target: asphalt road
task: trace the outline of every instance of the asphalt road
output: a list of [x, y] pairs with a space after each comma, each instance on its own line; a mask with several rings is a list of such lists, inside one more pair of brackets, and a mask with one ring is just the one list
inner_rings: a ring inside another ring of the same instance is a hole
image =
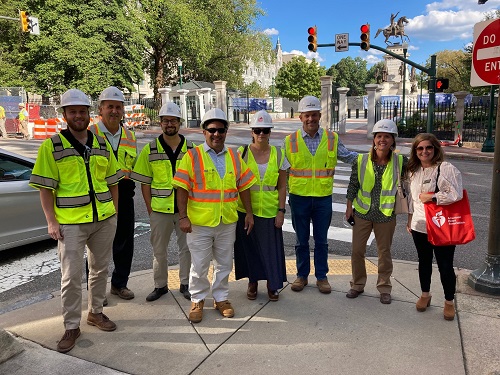
[[[51, 298], [51, 292], [59, 289], [60, 275], [57, 262], [57, 250], [55, 241], [48, 240], [38, 243], [0, 252], [0, 314], [40, 300]], [[475, 269], [482, 265], [487, 254], [491, 190], [492, 163], [476, 161], [467, 161], [451, 160], [462, 171], [464, 187], [468, 190], [476, 231], [476, 240], [466, 245], [457, 247], [455, 258], [455, 266], [460, 268]], [[343, 227], [342, 219], [345, 208], [345, 191], [350, 173], [349, 166], [340, 164], [337, 170], [333, 196], [334, 202], [332, 223], [332, 237], [329, 241], [330, 253], [338, 255], [350, 255], [351, 248], [350, 237], [350, 230]], [[132, 271], [152, 269], [152, 252], [149, 240], [149, 218], [138, 186], [135, 202], [136, 213], [135, 250]], [[416, 261], [417, 257], [411, 237], [405, 230], [406, 216], [399, 216], [392, 249], [394, 259]], [[9, 145], [8, 149], [33, 157], [41, 141], [14, 142]], [[285, 215], [284, 239], [286, 255], [294, 255], [295, 237], [291, 230], [290, 212]], [[178, 249], [173, 239], [169, 247], [169, 263], [173, 265], [178, 263]], [[374, 240], [369, 243], [366, 256], [377, 256], [376, 244]], [[233, 145], [249, 141], [247, 137], [232, 138]], [[141, 138], [138, 143], [140, 148], [154, 138]], [[194, 141], [203, 139], [198, 135]], [[0, 146], [6, 148], [6, 144], [2, 142]], [[151, 279], [151, 291], [154, 285]], [[311, 250], [313, 245], [311, 240]]]

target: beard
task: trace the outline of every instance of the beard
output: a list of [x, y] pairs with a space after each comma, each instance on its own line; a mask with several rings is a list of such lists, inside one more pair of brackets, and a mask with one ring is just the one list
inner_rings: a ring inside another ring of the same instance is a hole
[[173, 136], [177, 134], [178, 133], [178, 129], [175, 127], [168, 127], [164, 129], [163, 132], [166, 136]]
[[67, 122], [68, 128], [69, 128], [74, 131], [79, 132], [81, 132], [87, 130], [88, 124], [89, 126], [90, 120], [88, 119], [87, 119], [80, 121], [81, 120], [75, 121], [70, 121], [66, 120]]

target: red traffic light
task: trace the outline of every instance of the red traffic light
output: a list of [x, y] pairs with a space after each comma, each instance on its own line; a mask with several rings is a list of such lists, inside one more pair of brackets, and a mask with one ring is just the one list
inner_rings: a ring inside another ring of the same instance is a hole
[[445, 78], [438, 78], [437, 77], [435, 86], [436, 92], [442, 92], [447, 89], [449, 88], [449, 79]]
[[309, 27], [308, 29], [308, 33], [309, 35], [313, 35], [316, 34], [316, 27]]
[[309, 44], [308, 45], [308, 50], [315, 52], [317, 51], [317, 27], [315, 26], [313, 27], [309, 27], [308, 30], [308, 35], [309, 33], [308, 40]]
[[360, 28], [361, 32], [360, 39], [361, 43], [360, 44], [361, 49], [368, 51], [370, 48], [370, 25], [368, 24], [363, 24]]
[[368, 24], [365, 24], [360, 27], [360, 31], [363, 33], [365, 33], [369, 32], [370, 28]]

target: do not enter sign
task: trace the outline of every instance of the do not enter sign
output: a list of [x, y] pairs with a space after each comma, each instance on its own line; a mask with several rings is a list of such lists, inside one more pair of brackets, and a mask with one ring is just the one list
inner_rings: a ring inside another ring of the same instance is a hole
[[496, 85], [500, 85], [500, 19], [495, 19], [477, 23], [474, 27], [474, 41], [472, 61], [471, 77], [470, 84], [474, 87], [479, 86]]

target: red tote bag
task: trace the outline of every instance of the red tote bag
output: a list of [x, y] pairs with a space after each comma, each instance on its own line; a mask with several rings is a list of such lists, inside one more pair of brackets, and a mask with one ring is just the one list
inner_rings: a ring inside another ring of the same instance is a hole
[[425, 208], [427, 233], [429, 242], [436, 246], [463, 245], [475, 239], [475, 233], [474, 226], [470, 211], [470, 206], [466, 190], [463, 190], [463, 199], [448, 205], [438, 205], [434, 202], [426, 203]]

